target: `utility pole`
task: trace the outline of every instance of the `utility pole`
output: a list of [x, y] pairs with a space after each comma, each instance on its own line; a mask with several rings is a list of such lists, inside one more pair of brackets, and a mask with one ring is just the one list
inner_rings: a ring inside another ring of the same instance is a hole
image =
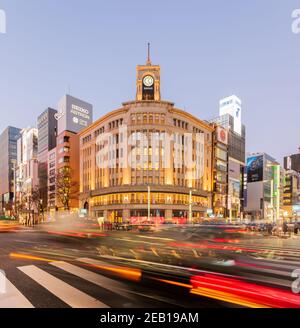
[[151, 210], [151, 190], [149, 185], [148, 187], [148, 222], [150, 222]]
[[189, 199], [189, 224], [192, 224], [192, 190], [190, 190]]

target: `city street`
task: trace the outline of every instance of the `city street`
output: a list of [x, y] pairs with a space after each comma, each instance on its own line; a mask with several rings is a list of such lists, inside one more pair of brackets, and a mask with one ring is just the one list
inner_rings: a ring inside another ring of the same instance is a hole
[[[6, 273], [6, 292], [0, 295], [0, 307], [18, 307], [59, 308], [66, 307], [81, 308], [85, 307], [102, 308], [112, 307], [123, 308], [210, 307], [284, 307], [288, 304], [292, 307], [300, 307], [300, 296], [291, 292], [293, 270], [300, 268], [300, 237], [284, 239], [275, 237], [265, 237], [243, 231], [239, 228], [219, 227], [168, 227], [158, 228], [154, 231], [102, 231], [82, 225], [74, 227], [62, 228], [46, 225], [33, 228], [27, 228], [14, 225], [9, 229], [1, 223], [0, 236], [0, 269]], [[255, 295], [249, 295], [255, 286]], [[214, 287], [213, 280], [219, 282]], [[229, 286], [234, 283], [234, 289]]]
[[[95, 307], [99, 308], [114, 307], [130, 308], [135, 307], [167, 307], [190, 306], [202, 307], [208, 306], [210, 302], [203, 303], [197, 299], [173, 299], [174, 292], [161, 290], [161, 286], [150, 285], [146, 282], [142, 285], [127, 280], [121, 281], [115, 277], [109, 277], [95, 267], [88, 265], [89, 261], [97, 258], [97, 251], [98, 241], [73, 237], [55, 236], [49, 234], [28, 229], [23, 229], [16, 232], [0, 233], [0, 246], [1, 250], [0, 261], [1, 270], [5, 271], [7, 279], [7, 294], [0, 295], [0, 307], [36, 307], [40, 308], [75, 307]], [[107, 266], [105, 262], [97, 260], [96, 264]], [[57, 267], [53, 261], [61, 261]], [[100, 246], [105, 244], [99, 241]], [[86, 258], [86, 262], [80, 260]]]

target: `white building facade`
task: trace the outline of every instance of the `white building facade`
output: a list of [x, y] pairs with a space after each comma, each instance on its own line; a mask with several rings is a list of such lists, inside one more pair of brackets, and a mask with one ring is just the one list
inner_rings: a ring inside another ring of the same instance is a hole
[[37, 158], [38, 150], [38, 130], [34, 128], [26, 128], [21, 131], [21, 135], [17, 142], [17, 158], [16, 181], [16, 188], [17, 202], [22, 203], [28, 203], [33, 191], [38, 184], [38, 162]]

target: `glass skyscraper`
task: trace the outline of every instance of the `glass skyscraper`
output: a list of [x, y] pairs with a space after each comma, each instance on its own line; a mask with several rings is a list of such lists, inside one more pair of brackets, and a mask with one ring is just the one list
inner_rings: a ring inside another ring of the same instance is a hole
[[2, 214], [7, 210], [11, 210], [14, 197], [15, 188], [14, 184], [14, 180], [17, 157], [17, 141], [20, 136], [20, 129], [13, 127], [7, 127], [3, 132], [0, 137], [0, 150], [1, 148], [0, 156], [0, 210]]

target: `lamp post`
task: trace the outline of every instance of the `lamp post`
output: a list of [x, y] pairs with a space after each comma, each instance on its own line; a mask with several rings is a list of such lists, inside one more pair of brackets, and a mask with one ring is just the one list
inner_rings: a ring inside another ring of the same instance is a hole
[[271, 184], [271, 204], [272, 218], [272, 222], [275, 223], [276, 223], [277, 218], [274, 215], [274, 181], [272, 177]]
[[149, 185], [148, 187], [148, 223], [150, 222], [151, 206], [151, 189]]
[[189, 224], [193, 223], [192, 222], [192, 188], [189, 193]]

